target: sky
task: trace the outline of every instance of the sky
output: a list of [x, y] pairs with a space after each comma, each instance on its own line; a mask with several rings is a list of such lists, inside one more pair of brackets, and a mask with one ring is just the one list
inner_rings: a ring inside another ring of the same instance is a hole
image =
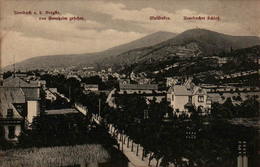
[[[192, 28], [203, 28], [227, 34], [234, 35], [260, 36], [260, 13], [258, 8], [260, 5], [260, 0], [102, 0], [11, 0], [0, 0], [1, 4], [1, 18], [0, 22], [1, 38], [1, 64], [4, 66], [30, 58], [34, 57], [47, 55], [74, 54], [97, 52], [135, 40], [158, 31], [165, 31], [179, 33]], [[221, 20], [183, 20], [184, 16], [190, 17], [205, 16], [218, 16]], [[170, 18], [169, 20], [150, 20], [150, 16], [164, 16]], [[64, 18], [69, 20], [48, 20], [49, 16]], [[46, 14], [45, 11], [59, 11], [57, 15]], [[14, 14], [17, 12], [22, 12], [31, 10], [32, 14]], [[46, 20], [39, 20], [45, 16]], [[82, 20], [75, 20], [79, 16]], [[43, 12], [40, 15], [39, 11]]]

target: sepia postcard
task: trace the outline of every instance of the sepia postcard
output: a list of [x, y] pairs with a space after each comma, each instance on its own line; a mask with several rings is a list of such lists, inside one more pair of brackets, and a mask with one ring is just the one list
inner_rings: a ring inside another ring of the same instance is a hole
[[260, 167], [260, 83], [259, 79], [260, 69], [260, 0], [72, 0], [0, 0], [0, 167]]

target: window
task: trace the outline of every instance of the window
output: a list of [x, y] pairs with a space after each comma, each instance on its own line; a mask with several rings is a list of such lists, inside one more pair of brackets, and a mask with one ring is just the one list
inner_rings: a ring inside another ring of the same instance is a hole
[[11, 139], [15, 138], [15, 126], [8, 126], [8, 138]]
[[172, 95], [172, 101], [174, 101], [174, 95]]
[[204, 96], [198, 96], [198, 102], [204, 102]]
[[7, 117], [9, 118], [13, 118], [14, 113], [13, 115], [13, 109], [7, 109]]
[[203, 112], [203, 106], [199, 105], [201, 106], [198, 106], [198, 112], [201, 113]]

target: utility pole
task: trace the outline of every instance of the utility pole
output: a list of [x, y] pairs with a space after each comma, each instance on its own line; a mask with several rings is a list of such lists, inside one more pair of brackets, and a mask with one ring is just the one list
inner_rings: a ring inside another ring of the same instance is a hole
[[71, 86], [69, 84], [69, 98], [71, 101]]
[[[121, 141], [122, 145], [122, 153], [123, 151], [124, 140], [124, 136], [122, 136], [122, 143]], [[124, 129], [122, 132], [122, 135], [124, 135]]]
[[16, 72], [15, 67], [15, 54], [13, 57], [13, 67], [14, 77], [15, 75], [15, 70]]
[[99, 97], [99, 118], [100, 120], [101, 112], [101, 99]]

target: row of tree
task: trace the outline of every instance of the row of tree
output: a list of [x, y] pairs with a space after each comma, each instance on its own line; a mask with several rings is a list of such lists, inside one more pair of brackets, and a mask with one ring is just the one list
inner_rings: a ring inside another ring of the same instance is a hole
[[[117, 99], [116, 102], [118, 108], [104, 108], [102, 116], [110, 123], [112, 123], [120, 132], [128, 135], [134, 142], [143, 146], [146, 157], [150, 152], [154, 153], [151, 158], [162, 159], [161, 165], [166, 166], [171, 162], [177, 166], [196, 166], [207, 167], [234, 166], [237, 154], [237, 144], [238, 140], [245, 140], [249, 142], [248, 147], [253, 149], [256, 138], [256, 132], [254, 129], [233, 125], [224, 120], [213, 117], [203, 117], [199, 116], [197, 111], [193, 109], [193, 114], [190, 118], [186, 117], [175, 117], [171, 109], [166, 101], [157, 102], [153, 99], [147, 104], [146, 98], [137, 95], [135, 96], [123, 96]], [[254, 154], [255, 152], [249, 149], [249, 154]]]
[[[212, 108], [212, 112], [213, 117], [224, 118], [229, 118], [227, 119], [235, 118], [240, 117], [238, 118], [244, 117], [242, 118], [258, 117], [260, 114], [260, 109], [259, 111], [260, 105], [258, 100], [256, 100], [260, 97], [256, 96], [251, 96], [253, 97], [249, 97], [244, 101], [239, 104], [233, 104], [232, 100], [231, 98], [227, 98], [225, 102], [223, 104], [217, 103], [213, 103]], [[236, 98], [232, 97], [234, 98], [232, 99], [238, 99]]]
[[[86, 93], [84, 93], [83, 88], [81, 88], [80, 84], [81, 82], [75, 78], [68, 78], [68, 79], [63, 75], [53, 75], [45, 74], [47, 75], [42, 75], [41, 78], [42, 79], [46, 81], [46, 86], [50, 88], [57, 88], [58, 92], [62, 93], [63, 94], [70, 99], [70, 103], [73, 104], [76, 102], [82, 104], [82, 105], [87, 106], [88, 110], [92, 113], [97, 113], [99, 109], [99, 100], [100, 98], [101, 106], [104, 106], [105, 98], [106, 100], [106, 95], [103, 93], [97, 94], [92, 92]], [[53, 102], [53, 104], [48, 104], [53, 107], [58, 106], [56, 107], [63, 106], [63, 108], [66, 108], [68, 104], [62, 104], [65, 102], [61, 99], [56, 100], [58, 101]], [[90, 82], [93, 78], [88, 79], [84, 79], [84, 81], [88, 81], [89, 83], [93, 84], [93, 82]], [[51, 103], [49, 102], [47, 101], [47, 103]]]

